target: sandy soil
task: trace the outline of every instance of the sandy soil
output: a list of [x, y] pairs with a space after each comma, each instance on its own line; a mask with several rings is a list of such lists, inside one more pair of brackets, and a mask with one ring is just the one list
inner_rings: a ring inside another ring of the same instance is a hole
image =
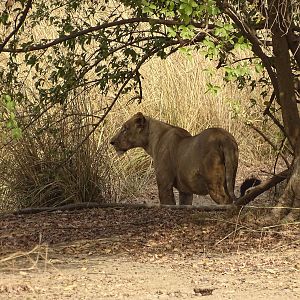
[[137, 299], [196, 299], [202, 296], [206, 299], [300, 299], [300, 278], [299, 263], [300, 253], [298, 248], [281, 251], [270, 251], [262, 253], [233, 253], [222, 255], [200, 256], [196, 259], [182, 258], [174, 256], [154, 257], [149, 257], [143, 261], [124, 256], [83, 258], [75, 260], [65, 259], [48, 264], [46, 269], [40, 266], [38, 270], [30, 271], [18, 271], [2, 274], [0, 282], [0, 299]]

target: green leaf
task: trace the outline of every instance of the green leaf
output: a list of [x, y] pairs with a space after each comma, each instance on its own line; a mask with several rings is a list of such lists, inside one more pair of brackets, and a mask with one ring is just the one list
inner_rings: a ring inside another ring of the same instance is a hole
[[74, 27], [69, 23], [67, 23], [66, 25], [65, 23], [64, 30], [67, 34], [68, 33], [72, 32], [74, 29]]
[[192, 14], [193, 10], [192, 6], [188, 5], [186, 5], [184, 10], [186, 15], [190, 16]]
[[189, 29], [193, 27], [182, 25], [180, 25], [179, 28], [181, 30], [180, 32], [180, 36], [184, 39], [191, 39], [193, 38], [195, 34], [194, 35], [194, 31], [195, 30]]
[[184, 22], [186, 25], [190, 23], [191, 20], [189, 16], [187, 15], [183, 15], [182, 17]]
[[168, 38], [169, 37], [176, 37], [176, 33], [177, 34], [175, 30], [174, 31], [174, 27], [167, 27]]
[[153, 10], [157, 8], [157, 6], [155, 4], [151, 3], [150, 2], [149, 8]]
[[204, 42], [203, 40], [203, 44], [209, 48], [215, 48], [215, 44], [210, 40], [208, 38], [205, 38]]
[[37, 60], [37, 56], [34, 54], [32, 55], [28, 58], [26, 63], [29, 65], [33, 66], [36, 62]]
[[179, 52], [186, 56], [190, 61], [191, 61], [193, 57], [192, 54], [192, 49], [189, 47], [181, 47], [180, 49], [179, 47]]
[[7, 128], [9, 129], [13, 129], [18, 127], [18, 125], [16, 121], [17, 120], [11, 119], [9, 119], [6, 124]]
[[219, 87], [221, 86], [214, 85], [210, 83], [208, 83], [207, 86], [207, 91], [204, 93], [208, 93], [209, 92], [215, 95], [217, 95], [221, 88]]
[[15, 108], [15, 102], [13, 101], [7, 101], [5, 105], [8, 111], [13, 111]]
[[14, 139], [18, 139], [22, 137], [22, 132], [21, 128], [17, 127], [15, 128], [13, 128], [12, 131], [12, 136]]
[[13, 127], [13, 122], [10, 120], [9, 119], [6, 123], [6, 125], [8, 129], [12, 129]]
[[9, 15], [7, 11], [3, 11], [3, 12], [0, 16], [0, 23], [5, 24], [3, 25], [7, 25], [7, 20], [8, 22]]
[[255, 70], [257, 73], [261, 73], [264, 68], [265, 67], [261, 64], [259, 63], [255, 65]]
[[226, 28], [221, 27], [217, 27], [215, 30], [215, 35], [217, 36], [224, 37], [228, 36], [228, 34], [226, 30], [224, 29]]
[[3, 95], [3, 99], [5, 102], [9, 102], [13, 100], [12, 99], [10, 95], [6, 94]]

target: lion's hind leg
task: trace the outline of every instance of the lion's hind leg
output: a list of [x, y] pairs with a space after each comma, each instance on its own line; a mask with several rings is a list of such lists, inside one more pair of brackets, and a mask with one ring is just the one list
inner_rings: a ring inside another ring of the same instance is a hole
[[179, 205], [192, 205], [193, 198], [193, 194], [189, 193], [184, 193], [179, 191]]
[[227, 193], [224, 187], [224, 179], [222, 176], [218, 176], [212, 181], [207, 184], [209, 194], [214, 201], [218, 204], [230, 204], [233, 202], [232, 200]]

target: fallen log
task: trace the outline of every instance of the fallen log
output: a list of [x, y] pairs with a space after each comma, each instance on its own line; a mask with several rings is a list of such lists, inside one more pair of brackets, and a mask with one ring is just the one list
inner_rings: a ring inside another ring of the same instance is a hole
[[89, 202], [85, 202], [87, 203], [69, 204], [63, 206], [51, 207], [40, 207], [26, 208], [22, 209], [12, 212], [12, 213], [16, 215], [25, 214], [34, 214], [43, 212], [66, 211], [70, 211], [82, 209], [95, 208], [130, 208], [137, 209], [141, 208], [143, 209], [147, 208], [149, 209], [158, 208], [179, 209], [194, 210], [207, 212], [208, 211], [224, 211], [232, 208], [232, 205], [210, 205], [204, 206], [182, 205], [175, 205], [143, 204], [118, 203], [105, 203]]

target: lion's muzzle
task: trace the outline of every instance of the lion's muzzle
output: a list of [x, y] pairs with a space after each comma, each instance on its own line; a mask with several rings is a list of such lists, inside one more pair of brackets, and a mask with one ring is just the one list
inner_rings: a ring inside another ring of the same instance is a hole
[[126, 152], [126, 150], [121, 149], [118, 145], [118, 143], [116, 139], [114, 138], [112, 138], [110, 142], [110, 143], [114, 148], [118, 155], [119, 156], [120, 156]]

